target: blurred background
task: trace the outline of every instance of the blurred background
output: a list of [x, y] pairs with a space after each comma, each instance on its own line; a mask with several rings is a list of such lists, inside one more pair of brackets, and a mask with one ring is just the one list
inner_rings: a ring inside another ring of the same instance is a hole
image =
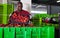
[[[42, 22], [42, 19], [48, 17], [51, 18], [51, 17], [58, 17], [58, 13], [60, 13], [60, 6], [59, 5], [60, 5], [59, 0], [53, 0], [53, 1], [52, 0], [26, 0], [24, 1], [24, 0], [0, 0], [0, 24], [7, 24], [8, 23], [8, 20], [11, 13], [13, 13], [13, 11], [15, 11], [17, 7], [17, 2], [20, 1], [23, 3], [23, 9], [29, 12], [29, 13], [31, 13], [31, 16], [30, 17], [32, 19], [31, 22], [33, 22], [33, 24], [37, 25], [37, 26], [41, 26], [41, 24], [42, 24], [42, 26], [46, 24]], [[57, 24], [55, 24], [56, 26], [59, 26]], [[57, 20], [58, 18], [55, 18]], [[58, 2], [57, 2], [58, 1]], [[42, 23], [43, 23], [43, 24]], [[49, 24], [48, 24], [49, 25]], [[51, 24], [50, 24], [51, 25]], [[54, 26], [54, 25], [53, 25]]]

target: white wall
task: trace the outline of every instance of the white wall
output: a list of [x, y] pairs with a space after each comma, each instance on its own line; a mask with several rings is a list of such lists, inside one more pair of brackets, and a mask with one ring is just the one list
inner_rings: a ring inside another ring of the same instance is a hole
[[29, 12], [31, 12], [31, 0], [21, 0], [21, 1], [23, 4], [23, 9]]
[[7, 0], [3, 0], [3, 4], [7, 4]]
[[34, 9], [33, 11], [32, 4], [31, 0], [21, 0], [21, 1], [23, 4], [23, 9], [29, 11], [31, 13], [38, 13], [42, 14], [43, 13], [47, 14], [47, 12], [43, 10], [45, 10], [44, 7], [41, 11], [41, 8], [38, 12], [38, 9]]
[[2, 2], [4, 1], [0, 0], [0, 4], [4, 3]]

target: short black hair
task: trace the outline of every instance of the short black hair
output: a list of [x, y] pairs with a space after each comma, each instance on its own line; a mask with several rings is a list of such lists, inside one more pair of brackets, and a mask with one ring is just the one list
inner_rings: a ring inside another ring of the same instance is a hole
[[18, 4], [21, 4], [22, 8], [23, 6], [22, 2], [18, 2]]

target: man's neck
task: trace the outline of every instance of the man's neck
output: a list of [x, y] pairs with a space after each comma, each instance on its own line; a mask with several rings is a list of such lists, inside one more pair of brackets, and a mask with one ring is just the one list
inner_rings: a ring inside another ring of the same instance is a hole
[[18, 10], [18, 12], [21, 12], [23, 10]]

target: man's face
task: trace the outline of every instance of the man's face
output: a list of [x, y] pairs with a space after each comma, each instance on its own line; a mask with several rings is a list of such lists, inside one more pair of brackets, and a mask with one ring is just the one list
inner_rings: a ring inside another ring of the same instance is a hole
[[22, 5], [20, 4], [18, 4], [18, 10], [21, 11], [22, 9]]

